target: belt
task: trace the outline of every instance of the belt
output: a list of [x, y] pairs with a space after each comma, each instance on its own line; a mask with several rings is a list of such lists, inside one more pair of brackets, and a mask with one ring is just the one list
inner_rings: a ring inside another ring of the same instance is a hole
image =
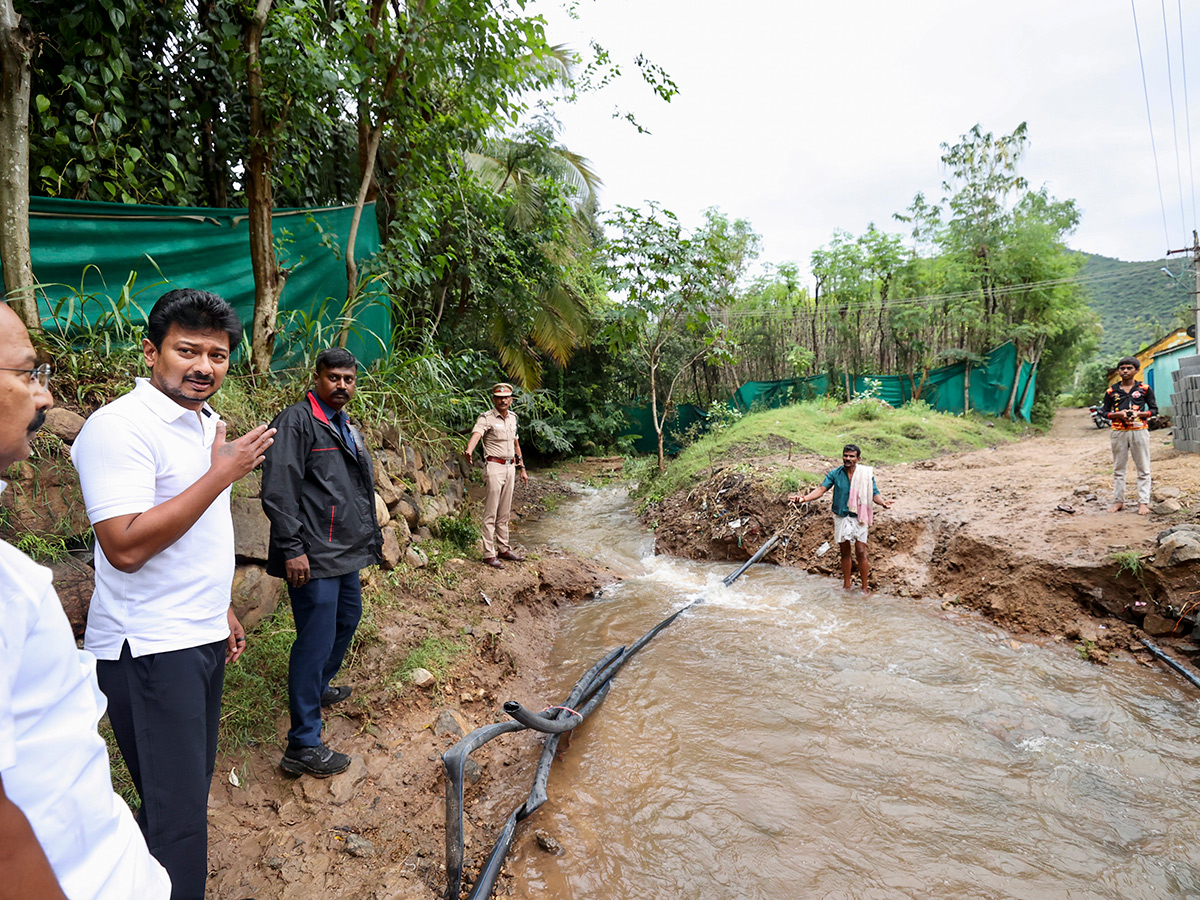
[[485, 456], [486, 461], [501, 464], [511, 464], [515, 463], [515, 457], [510, 458], [491, 456]]

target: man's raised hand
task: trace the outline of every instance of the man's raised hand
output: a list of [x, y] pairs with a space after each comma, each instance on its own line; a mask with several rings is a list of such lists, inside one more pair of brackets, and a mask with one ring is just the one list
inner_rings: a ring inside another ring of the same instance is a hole
[[212, 447], [211, 460], [212, 468], [220, 472], [227, 482], [231, 484], [243, 477], [264, 461], [266, 451], [271, 445], [277, 430], [264, 425], [258, 426], [232, 442], [225, 442], [226, 423], [219, 421], [216, 426], [216, 433]]

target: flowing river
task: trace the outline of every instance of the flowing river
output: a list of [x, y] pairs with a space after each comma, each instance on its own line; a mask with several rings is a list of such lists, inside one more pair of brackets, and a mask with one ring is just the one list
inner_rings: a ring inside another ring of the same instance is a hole
[[1175, 676], [1124, 663], [1101, 667], [1082, 661], [1070, 645], [1024, 645], [972, 615], [942, 611], [935, 601], [843, 594], [838, 581], [769, 565], [755, 566], [729, 589], [720, 584], [734, 564], [699, 563], [652, 556], [652, 537], [638, 524], [623, 493], [610, 489], [589, 492], [518, 536], [529, 544], [545, 542], [636, 574], [564, 614], [543, 700], [558, 703], [586, 667], [611, 647], [631, 643], [659, 620], [704, 593], [708, 599], [665, 630], [620, 672], [606, 701], [573, 737], [549, 779], [549, 802], [523, 826], [549, 831], [565, 851], [556, 857], [527, 841], [510, 862], [516, 896], [581, 900], [869, 898], [1026, 898], [1033, 900], [1200, 898], [1200, 696]]

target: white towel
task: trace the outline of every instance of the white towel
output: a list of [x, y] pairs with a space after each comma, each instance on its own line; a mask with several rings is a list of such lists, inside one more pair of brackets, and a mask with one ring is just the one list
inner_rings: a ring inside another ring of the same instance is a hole
[[860, 523], [869, 526], [873, 520], [873, 468], [859, 463], [856, 467], [851, 480], [848, 506], [849, 512], [856, 515]]

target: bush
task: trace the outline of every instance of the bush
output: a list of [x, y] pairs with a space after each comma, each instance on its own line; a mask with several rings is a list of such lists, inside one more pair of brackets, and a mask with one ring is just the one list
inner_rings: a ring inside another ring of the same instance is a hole
[[481, 537], [480, 527], [471, 519], [462, 517], [443, 516], [436, 520], [431, 530], [435, 536], [461, 550], [466, 551], [475, 547]]

